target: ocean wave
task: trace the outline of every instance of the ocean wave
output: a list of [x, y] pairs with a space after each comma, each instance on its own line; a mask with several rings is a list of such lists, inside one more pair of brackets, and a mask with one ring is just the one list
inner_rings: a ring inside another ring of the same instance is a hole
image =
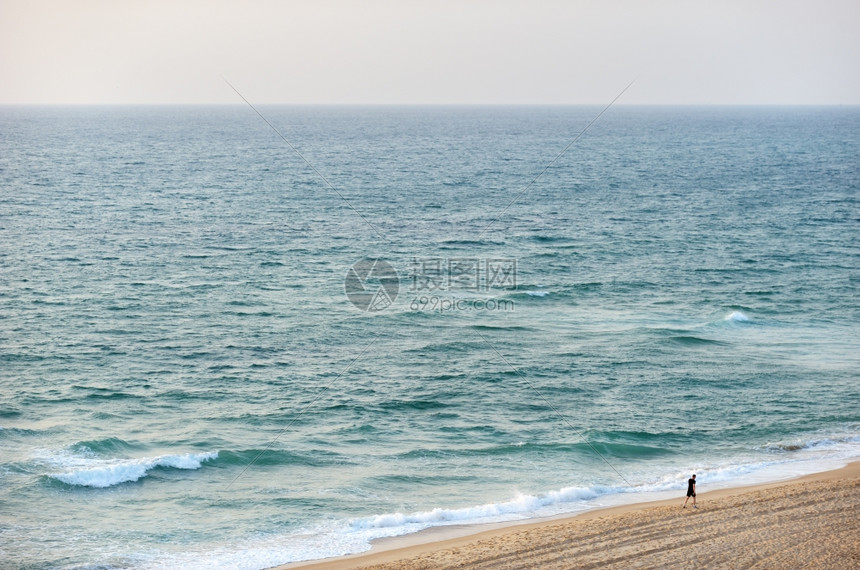
[[582, 441], [567, 443], [533, 443], [521, 441], [512, 443], [479, 447], [426, 449], [414, 449], [391, 457], [398, 459], [413, 459], [462, 457], [468, 458], [504, 456], [518, 456], [534, 454], [574, 454], [592, 457], [596, 449], [602, 454], [608, 457], [641, 459], [659, 456], [666, 456], [673, 455], [677, 452], [665, 447], [630, 443], [601, 441], [592, 439], [586, 442]]
[[0, 438], [6, 437], [10, 437], [14, 435], [25, 435], [29, 436], [36, 435], [42, 435], [49, 432], [46, 430], [35, 430], [24, 428], [5, 428], [2, 426], [0, 426]]
[[441, 342], [437, 343], [431, 342], [423, 346], [404, 350], [404, 352], [411, 353], [421, 353], [419, 354], [440, 352], [441, 353], [456, 353], [469, 352], [476, 349], [481, 349], [486, 346], [473, 342]]
[[484, 330], [489, 331], [532, 331], [536, 330], [532, 327], [517, 325], [497, 325], [478, 324], [470, 326], [471, 329], [482, 331]]
[[[601, 503], [627, 501], [631, 499], [620, 499], [620, 495], [637, 495], [643, 500], [661, 498], [657, 494], [682, 490], [690, 473], [697, 473], [699, 480], [713, 488], [727, 488], [743, 482], [747, 484], [783, 479], [822, 469], [821, 457], [812, 456], [795, 458], [783, 457], [766, 458], [759, 456], [749, 461], [690, 465], [689, 470], [672, 469], [664, 475], [655, 478], [649, 477], [630, 486], [614, 486], [568, 487], [539, 494], [520, 494], [510, 500], [461, 508], [437, 508], [409, 513], [395, 512], [351, 520], [350, 524], [353, 531], [372, 530], [387, 531], [375, 536], [387, 536], [415, 532], [424, 528], [453, 524], [494, 522], [554, 514], [598, 507], [594, 500], [599, 499]], [[852, 434], [842, 437], [826, 437], [794, 443], [771, 444], [774, 451], [812, 450], [817, 451], [836, 451], [826, 456], [838, 464], [841, 458], [856, 457], [860, 436]], [[529, 448], [533, 444], [518, 442], [504, 447], [509, 453], [514, 447]], [[643, 451], [639, 446], [635, 446], [637, 455]]]
[[71, 451], [81, 453], [87, 455], [110, 453], [108, 454], [119, 454], [134, 449], [136, 446], [119, 438], [111, 437], [106, 439], [82, 441], [75, 444], [70, 447]]
[[797, 440], [785, 442], [781, 442], [769, 443], [764, 446], [764, 450], [768, 452], [784, 453], [785, 452], [795, 452], [807, 450], [814, 450], [823, 451], [855, 445], [860, 443], [860, 435], [848, 435], [844, 436], [840, 436], [817, 438], [806, 440]]
[[736, 310], [731, 313], [724, 318], [725, 321], [738, 322], [748, 322], [750, 321], [749, 317], [742, 312]]
[[668, 338], [668, 341], [674, 344], [679, 344], [685, 346], [717, 345], [727, 345], [727, 343], [721, 341], [690, 335], [679, 335]]
[[429, 410], [449, 407], [451, 403], [429, 399], [394, 399], [379, 403], [378, 407], [383, 410], [391, 410], [395, 411], [408, 410]]
[[504, 241], [493, 240], [489, 239], [476, 240], [462, 239], [449, 239], [441, 242], [440, 246], [443, 249], [450, 249], [443, 246], [473, 246], [496, 245], [505, 245]]
[[134, 482], [148, 475], [151, 470], [158, 468], [170, 468], [188, 470], [195, 470], [200, 468], [204, 462], [218, 458], [218, 451], [213, 452], [168, 455], [149, 458], [114, 460], [90, 460], [94, 462], [99, 462], [97, 466], [70, 470], [65, 472], [47, 474], [50, 478], [72, 486], [81, 486], [97, 488], [105, 488], [128, 482]]
[[568, 243], [572, 240], [567, 236], [553, 236], [549, 235], [537, 234], [529, 237], [534, 241], [540, 243], [549, 243], [566, 242]]
[[538, 297], [544, 297], [550, 294], [550, 292], [546, 291], [542, 291], [526, 290], [528, 291], [524, 291], [524, 294], [529, 296]]
[[19, 417], [23, 415], [21, 411], [10, 406], [0, 410], [0, 418], [15, 418]]
[[436, 508], [429, 511], [406, 513], [390, 513], [355, 520], [350, 524], [354, 530], [399, 527], [411, 525], [433, 526], [445, 523], [464, 522], [468, 521], [473, 523], [488, 519], [496, 520], [500, 517], [527, 514], [548, 506], [590, 500], [612, 490], [608, 488], [568, 487], [541, 495], [533, 495], [521, 494], [510, 500], [498, 503], [490, 503], [478, 506], [455, 509]]
[[[281, 564], [357, 553], [369, 550], [374, 540], [386, 537], [400, 536], [433, 527], [524, 520], [635, 502], [681, 497], [688, 477], [695, 472], [703, 488], [714, 489], [780, 480], [822, 470], [821, 461], [805, 461], [787, 460], [699, 464], [690, 465], [688, 470], [675, 467], [657, 477], [647, 476], [639, 483], [632, 486], [570, 486], [538, 494], [518, 494], [509, 499], [460, 508], [439, 507], [415, 512], [392, 512], [358, 518], [333, 520], [295, 532], [246, 541], [236, 548], [170, 554], [169, 564], [156, 563], [151, 567], [178, 566], [193, 568], [224, 567], [254, 569]], [[860, 440], [855, 434], [838, 439], [857, 444]], [[516, 442], [510, 446], [528, 446], [528, 442]], [[378, 479], [396, 484], [400, 480]]]
[[312, 453], [303, 453], [284, 450], [265, 449], [249, 449], [237, 451], [221, 451], [213, 461], [220, 466], [245, 466], [252, 462], [258, 466], [298, 465], [307, 466], [340, 465], [352, 465], [353, 463], [348, 457], [338, 453], [317, 450]]
[[513, 290], [499, 296], [505, 299], [522, 300], [524, 301], [544, 298], [548, 296], [552, 293], [551, 291], [530, 289], [519, 289]]

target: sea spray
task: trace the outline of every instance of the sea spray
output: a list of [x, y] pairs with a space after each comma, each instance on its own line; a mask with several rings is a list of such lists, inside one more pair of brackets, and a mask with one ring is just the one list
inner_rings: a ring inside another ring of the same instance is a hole
[[746, 322], [750, 321], [749, 317], [740, 311], [734, 311], [726, 316], [724, 320], [728, 321], [737, 322]]

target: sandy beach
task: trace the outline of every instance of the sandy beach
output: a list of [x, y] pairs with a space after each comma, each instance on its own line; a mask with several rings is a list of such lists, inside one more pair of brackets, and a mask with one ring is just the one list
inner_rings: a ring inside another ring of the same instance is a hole
[[860, 568], [860, 461], [840, 469], [776, 483], [698, 493], [698, 509], [682, 508], [682, 494], [675, 500], [633, 504], [588, 512], [571, 517], [496, 528], [465, 536], [429, 532], [381, 542], [368, 553], [313, 563], [293, 564], [278, 568], [337, 569], [357, 568], [396, 569], [467, 568], [471, 569], [683, 567], [736, 568]]

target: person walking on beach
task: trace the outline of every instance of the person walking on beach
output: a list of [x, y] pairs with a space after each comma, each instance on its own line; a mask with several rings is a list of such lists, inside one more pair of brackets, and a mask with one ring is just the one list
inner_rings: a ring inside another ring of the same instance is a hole
[[694, 509], [698, 508], [696, 504], [696, 489], [695, 491], [696, 483], [696, 476], [694, 473], [688, 481], [687, 495], [684, 503], [682, 507], [686, 508], [687, 503], [692, 496], [693, 501], [692, 505]]

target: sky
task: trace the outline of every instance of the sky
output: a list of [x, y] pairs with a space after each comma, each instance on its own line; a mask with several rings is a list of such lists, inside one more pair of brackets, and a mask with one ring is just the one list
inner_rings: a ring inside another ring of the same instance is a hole
[[0, 0], [0, 104], [242, 104], [226, 79], [254, 104], [605, 104], [635, 79], [618, 104], [860, 104], [860, 1], [856, 0], [581, 0], [459, 0], [358, 0], [231, 1], [209, 0]]

